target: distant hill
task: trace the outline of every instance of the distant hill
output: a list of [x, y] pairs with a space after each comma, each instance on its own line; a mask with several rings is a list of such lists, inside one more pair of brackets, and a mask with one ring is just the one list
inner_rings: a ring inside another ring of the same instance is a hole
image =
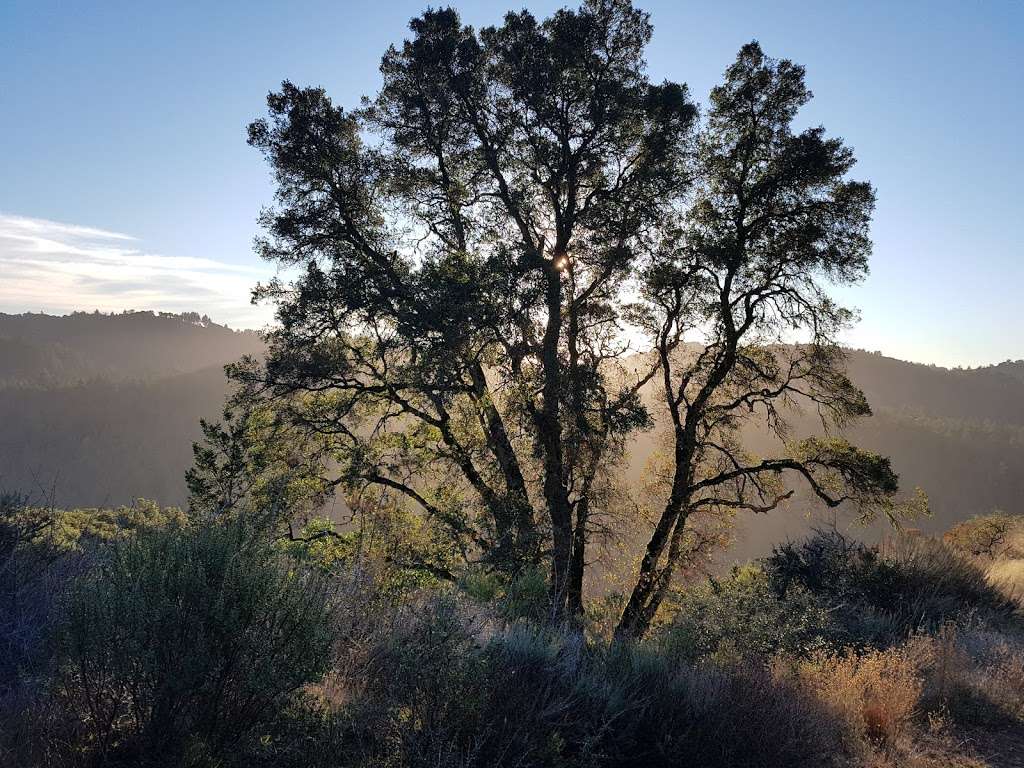
[[[957, 521], [996, 509], [1024, 513], [1024, 361], [971, 369], [949, 369], [905, 362], [875, 353], [857, 350], [849, 351], [848, 368], [850, 377], [866, 394], [874, 415], [857, 423], [846, 435], [857, 445], [890, 456], [905, 491], [920, 487], [928, 493], [932, 517], [907, 524], [928, 533], [941, 533]], [[823, 508], [806, 494], [798, 495], [790, 507], [769, 515], [741, 514], [739, 540], [727, 557], [741, 560], [766, 554], [774, 543], [804, 536], [811, 526], [835, 523], [855, 534], [872, 541], [885, 535], [889, 527], [881, 521], [865, 529], [852, 523], [849, 516]], [[763, 433], [750, 428], [745, 442], [758, 453], [767, 454], [777, 445]], [[821, 431], [815, 414], [804, 413], [793, 419], [800, 435]]]
[[905, 362], [873, 353], [855, 351], [850, 353], [849, 370], [851, 377], [865, 393], [874, 410], [895, 409], [934, 417], [1006, 424], [1024, 425], [1024, 361], [1008, 362], [993, 366], [970, 369], [949, 369]]
[[1012, 361], [1008, 360], [993, 366], [993, 369], [998, 371], [1003, 374], [1020, 381], [1024, 381], [1024, 360], [1020, 360]]
[[259, 335], [252, 331], [235, 331], [196, 313], [179, 314], [142, 312], [104, 314], [96, 312], [57, 316], [30, 313], [18, 315], [0, 314], [0, 386], [59, 386], [100, 379], [108, 381], [147, 380], [196, 371], [234, 359], [242, 354], [259, 352], [263, 347]]
[[191, 460], [191, 443], [200, 437], [199, 418], [218, 416], [228, 389], [222, 366], [244, 355], [262, 352], [263, 342], [255, 331], [234, 331], [196, 313], [125, 312], [120, 314], [76, 313], [60, 317], [42, 314], [0, 315], [0, 488], [20, 490], [65, 506], [121, 504], [138, 495], [159, 500], [169, 505], [185, 502], [183, 475]]
[[228, 387], [221, 364], [198, 371], [146, 381], [112, 382], [98, 379], [79, 385], [48, 388], [16, 387], [0, 390], [0, 488], [17, 489], [36, 499], [64, 506], [107, 506], [129, 503], [135, 496], [155, 499], [166, 505], [183, 505], [186, 497], [183, 476], [192, 459], [191, 443], [200, 438], [199, 418], [216, 418], [220, 413]]
[[[138, 312], [112, 315], [78, 313], [63, 317], [0, 314], [0, 486], [52, 497], [64, 506], [119, 504], [141, 495], [168, 504], [185, 503], [183, 475], [191, 460], [190, 443], [199, 437], [199, 417], [217, 417], [228, 387], [221, 366], [264, 347], [257, 333], [232, 330], [194, 314], [164, 315]], [[915, 524], [925, 530], [941, 531], [960, 519], [997, 508], [1024, 512], [1024, 360], [970, 370], [953, 370], [909, 363], [862, 351], [851, 351], [849, 365], [851, 376], [866, 392], [876, 415], [854, 427], [849, 436], [862, 446], [891, 456], [905, 488], [923, 487], [929, 494], [935, 517]], [[815, 507], [804, 498], [771, 515], [749, 516], [742, 521], [741, 539], [729, 556], [742, 559], [764, 553], [774, 542], [803, 534], [811, 524], [833, 518]], [[628, 474], [636, 480], [655, 445], [650, 432], [634, 440]], [[759, 430], [750, 430], [746, 438], [754, 450], [767, 454], [773, 443]], [[804, 432], [817, 428], [810, 414], [797, 417]], [[870, 538], [883, 534], [882, 526], [860, 532]]]

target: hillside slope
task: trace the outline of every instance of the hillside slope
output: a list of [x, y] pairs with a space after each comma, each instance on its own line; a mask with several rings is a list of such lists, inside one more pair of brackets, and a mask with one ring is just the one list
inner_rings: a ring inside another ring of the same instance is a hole
[[63, 506], [90, 506], [126, 503], [137, 496], [159, 499], [168, 505], [185, 503], [184, 473], [191, 461], [191, 443], [200, 437], [199, 418], [219, 415], [228, 386], [222, 367], [246, 354], [258, 354], [264, 346], [257, 332], [233, 330], [192, 312], [180, 315], [128, 312], [119, 314], [77, 313], [65, 316], [0, 314], [0, 489], [15, 489]]
[[[123, 504], [135, 496], [153, 497], [168, 505], [185, 502], [183, 475], [191, 460], [190, 443], [199, 437], [198, 419], [218, 415], [228, 385], [221, 366], [263, 348], [257, 333], [233, 331], [196, 315], [155, 315], [148, 313], [101, 315], [79, 313], [62, 318], [43, 315], [0, 315], [0, 486], [50, 496], [61, 505]], [[930, 496], [934, 517], [916, 524], [926, 530], [943, 530], [956, 520], [997, 508], [1018, 511], [1024, 495], [1024, 361], [964, 371], [908, 363], [868, 352], [850, 352], [850, 376], [865, 390], [876, 414], [851, 430], [850, 437], [863, 446], [890, 456], [905, 488], [923, 487]], [[731, 556], [741, 559], [762, 554], [773, 542], [802, 535], [815, 520], [832, 519], [799, 498], [789, 509], [743, 520], [741, 538]], [[636, 481], [655, 445], [654, 433], [635, 439], [628, 474]], [[746, 437], [754, 451], [767, 454], [773, 446], [766, 436], [752, 429]], [[815, 420], [807, 413], [797, 419], [802, 432], [815, 430]], [[883, 530], [878, 526], [860, 534], [876, 538]]]
[[[928, 493], [932, 517], [908, 524], [929, 533], [941, 533], [958, 520], [997, 509], [1021, 512], [1024, 498], [1024, 376], [1018, 375], [1024, 363], [1010, 363], [974, 369], [948, 369], [905, 362], [877, 354], [856, 350], [849, 352], [848, 370], [853, 381], [865, 391], [874, 415], [854, 425], [845, 435], [858, 445], [890, 457], [904, 491], [920, 487]], [[806, 494], [798, 495], [790, 506], [771, 515], [741, 515], [739, 539], [728, 557], [741, 560], [765, 555], [776, 542], [804, 537], [812, 526], [836, 524], [853, 535], [874, 541], [888, 532], [887, 524], [881, 521], [863, 529], [840, 511], [825, 510]], [[751, 428], [746, 435], [747, 442], [757, 453], [768, 454], [777, 446], [762, 433]], [[801, 436], [822, 431], [814, 414], [804, 413], [793, 419]]]
[[17, 387], [0, 391], [0, 488], [16, 489], [37, 499], [63, 506], [108, 506], [129, 503], [135, 496], [156, 499], [167, 505], [183, 505], [186, 497], [183, 476], [192, 459], [191, 444], [200, 438], [199, 418], [216, 418], [220, 413], [228, 386], [221, 364], [200, 371], [141, 382], [112, 382], [101, 380], [79, 385], [50, 388]]
[[235, 359], [243, 354], [258, 353], [263, 345], [259, 335], [252, 331], [235, 331], [194, 313], [179, 314], [140, 312], [127, 312], [119, 314], [79, 313], [63, 316], [28, 313], [20, 315], [0, 314], [0, 386], [53, 387], [101, 379], [109, 381], [147, 380], [195, 371]]

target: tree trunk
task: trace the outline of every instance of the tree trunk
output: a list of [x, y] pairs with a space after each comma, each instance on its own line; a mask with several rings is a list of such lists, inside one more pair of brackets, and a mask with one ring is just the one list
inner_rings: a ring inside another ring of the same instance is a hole
[[573, 541], [569, 571], [567, 602], [567, 611], [570, 618], [577, 619], [583, 616], [583, 584], [585, 567], [586, 537], [586, 524], [589, 511], [588, 499], [584, 497], [577, 503], [577, 517], [573, 535]]
[[[692, 458], [694, 454], [694, 443], [685, 431], [677, 442], [675, 454], [675, 469], [670, 496], [645, 551], [636, 583], [615, 631], [615, 637], [640, 639], [645, 633], [664, 594], [659, 594], [665, 587], [666, 576], [670, 577], [673, 563], [667, 562], [663, 568], [659, 567], [666, 547], [672, 539], [678, 538], [680, 519], [690, 500], [689, 491]], [[685, 516], [681, 521], [685, 525]], [[670, 547], [669, 561], [672, 555]]]
[[529, 499], [527, 487], [519, 461], [508, 435], [502, 416], [493, 402], [483, 367], [478, 362], [470, 368], [477, 401], [483, 411], [483, 419], [490, 449], [497, 461], [505, 482], [507, 509], [503, 520], [499, 521], [499, 555], [506, 558], [512, 570], [516, 571], [535, 560], [539, 544], [537, 540], [533, 510]]
[[539, 438], [543, 452], [543, 490], [552, 527], [552, 564], [550, 590], [552, 621], [563, 621], [566, 612], [573, 532], [572, 527], [572, 512], [564, 479], [560, 412], [561, 380], [558, 350], [561, 328], [562, 295], [561, 272], [550, 262], [545, 268], [547, 273], [546, 298], [548, 317], [542, 344], [544, 379], [542, 391], [543, 402], [539, 414]]

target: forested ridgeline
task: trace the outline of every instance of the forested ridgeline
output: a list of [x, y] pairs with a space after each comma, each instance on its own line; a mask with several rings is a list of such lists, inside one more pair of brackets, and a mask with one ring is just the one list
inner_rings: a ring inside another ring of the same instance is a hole
[[[167, 318], [139, 312], [110, 316], [83, 314], [60, 318], [37, 315], [0, 317], [0, 367], [5, 373], [0, 392], [0, 473], [5, 484], [65, 506], [126, 504], [139, 495], [182, 506], [186, 499], [184, 473], [192, 461], [191, 443], [200, 438], [199, 419], [217, 417], [229, 388], [222, 366], [263, 348], [256, 334], [234, 332], [200, 318]], [[849, 352], [850, 375], [865, 391], [875, 415], [851, 427], [858, 442], [891, 458], [906, 487], [920, 486], [928, 492], [934, 519], [918, 523], [925, 530], [941, 531], [963, 517], [997, 508], [1013, 509], [1024, 493], [1024, 380], [1013, 375], [1020, 363], [967, 370], [953, 370], [904, 362], [855, 349]], [[806, 532], [805, 505], [781, 516], [747, 516], [736, 546], [736, 558], [763, 556], [767, 546]], [[654, 430], [636, 436], [625, 471], [632, 482], [640, 484], [658, 437]], [[747, 429], [745, 440], [765, 453], [773, 444], [764, 430]], [[815, 430], [814, 413], [804, 413], [802, 427]], [[137, 350], [144, 350], [145, 366], [136, 359]]]
[[252, 331], [235, 331], [196, 313], [162, 313], [126, 311], [121, 313], [78, 312], [62, 316], [33, 313], [14, 315], [0, 313], [0, 388], [62, 388], [85, 384], [98, 380], [109, 382], [147, 381], [223, 364], [244, 354], [259, 352], [262, 347], [258, 334]]

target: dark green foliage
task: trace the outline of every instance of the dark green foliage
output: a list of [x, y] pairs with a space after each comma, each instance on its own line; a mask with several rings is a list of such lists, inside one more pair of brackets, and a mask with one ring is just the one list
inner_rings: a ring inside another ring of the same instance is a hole
[[136, 763], [148, 760], [174, 764], [191, 754], [222, 758], [284, 706], [297, 688], [320, 677], [328, 665], [331, 640], [327, 586], [312, 573], [294, 570], [278, 556], [276, 550], [240, 524], [148, 532], [112, 547], [97, 568], [80, 581], [70, 602], [61, 638], [61, 688], [68, 706], [81, 717], [85, 748], [100, 761]]
[[309, 439], [307, 434], [290, 429], [280, 413], [272, 407], [255, 408], [250, 405], [234, 408], [230, 404], [223, 409], [221, 421], [200, 420], [204, 440], [192, 444], [193, 464], [184, 475], [189, 491], [189, 508], [192, 515], [207, 516], [243, 515], [269, 528], [285, 524], [292, 519], [306, 518], [329, 498], [332, 490], [321, 478], [319, 469], [323, 456], [323, 443]]
[[34, 595], [24, 593], [32, 591], [33, 582], [44, 573], [47, 557], [39, 561], [30, 550], [32, 540], [53, 523], [44, 514], [25, 518], [26, 502], [20, 495], [0, 492], [0, 602], [0, 686], [0, 696], [4, 695], [17, 679], [24, 655], [31, 652], [41, 630], [37, 622], [25, 616], [26, 603], [33, 602]]
[[[643, 300], [634, 319], [647, 332], [661, 365], [659, 398], [672, 421], [675, 471], [640, 564], [640, 573], [623, 610], [617, 634], [641, 637], [654, 620], [670, 589], [688, 519], [701, 508], [771, 512], [794, 495], [782, 476], [804, 483], [816, 499], [833, 508], [847, 501], [863, 518], [900, 516], [897, 476], [887, 459], [837, 437], [794, 440], [793, 405], [809, 407], [827, 430], [842, 429], [872, 412], [864, 395], [848, 377], [837, 337], [853, 316], [828, 295], [829, 284], [855, 283], [867, 274], [874, 192], [868, 183], [847, 178], [855, 163], [853, 151], [819, 127], [796, 131], [795, 116], [811, 99], [802, 67], [789, 60], [769, 58], [756, 41], [744, 45], [715, 88], [696, 144], [693, 193], [681, 216], [665, 221], [641, 281]], [[766, 458], [752, 454], [738, 436], [746, 422], [755, 422], [781, 443]], [[701, 339], [697, 349], [688, 348], [683, 339]]]
[[[619, 634], [642, 637], [669, 588], [690, 514], [700, 508], [772, 510], [793, 494], [777, 481], [782, 473], [804, 480], [830, 506], [851, 500], [862, 516], [896, 515], [896, 476], [887, 459], [836, 438], [798, 443], [759, 463], [735, 439], [744, 421], [765, 418], [776, 436], [789, 434], [781, 406], [808, 400], [829, 424], [842, 427], [871, 411], [864, 396], [846, 375], [836, 336], [853, 315], [828, 297], [825, 281], [851, 283], [866, 275], [874, 192], [868, 183], [848, 179], [853, 151], [819, 127], [795, 132], [794, 116], [810, 99], [802, 66], [767, 57], [755, 41], [744, 46], [716, 89], [701, 129], [685, 85], [648, 80], [642, 55], [653, 31], [648, 16], [626, 0], [589, 0], [540, 20], [527, 11], [507, 14], [500, 26], [474, 30], [452, 9], [429, 10], [410, 22], [411, 37], [383, 55], [381, 91], [356, 111], [336, 105], [324, 90], [287, 83], [267, 98], [268, 116], [249, 125], [249, 143], [264, 153], [277, 181], [275, 206], [263, 212], [259, 254], [291, 269], [292, 282], [274, 281], [254, 294], [275, 302], [277, 320], [266, 361], [249, 360], [233, 369], [243, 398], [276, 400], [295, 426], [333, 444], [327, 466], [350, 496], [373, 486], [423, 513], [472, 559], [512, 577], [542, 561], [549, 568], [549, 616], [581, 618], [588, 544], [600, 516], [616, 514], [615, 470], [624, 460], [626, 438], [654, 422], [639, 391], [648, 382], [664, 382], [658, 407], [674, 421], [673, 480], [619, 624]], [[621, 340], [627, 322], [645, 333], [652, 353], [628, 361]], [[683, 339], [700, 339], [700, 354], [687, 355]]]
[[80, 551], [68, 552], [54, 542], [55, 515], [53, 511], [30, 505], [27, 497], [14, 493], [0, 492], [0, 764], [60, 766], [68, 755], [57, 745], [70, 739], [73, 728], [54, 700], [51, 685], [55, 670], [54, 657], [56, 634], [62, 620], [62, 602], [67, 592], [86, 565], [88, 558]]
[[764, 570], [777, 594], [784, 594], [795, 587], [806, 589], [829, 607], [853, 641], [883, 646], [901, 640], [909, 633], [918, 630], [934, 630], [946, 621], [974, 619], [993, 622], [1010, 620], [1016, 607], [987, 581], [982, 569], [938, 540], [926, 538], [903, 538], [887, 552], [848, 539], [836, 531], [819, 531], [803, 543], [782, 545], [763, 561]]
[[353, 737], [350, 719], [344, 714], [325, 707], [311, 697], [299, 694], [293, 697], [286, 707], [262, 724], [259, 733], [222, 760], [217, 768], [345, 768], [358, 764], [358, 745]]
[[16, 493], [0, 492], [0, 713], [22, 693], [25, 687], [47, 671], [53, 626], [59, 597], [76, 570], [73, 563], [61, 562], [61, 552], [52, 544], [50, 536], [54, 523], [53, 515], [47, 510], [31, 507], [26, 497]]
[[235, 377], [258, 393], [288, 400], [296, 425], [334, 440], [339, 485], [351, 495], [375, 486], [421, 511], [478, 559], [511, 576], [548, 558], [551, 615], [582, 612], [583, 568], [591, 516], [612, 511], [603, 489], [607, 465], [620, 459], [625, 437], [651, 423], [638, 389], [653, 373], [637, 376], [619, 361], [618, 337], [631, 297], [626, 289], [648, 247], [648, 235], [674, 208], [689, 185], [687, 162], [696, 111], [683, 84], [649, 82], [642, 57], [652, 31], [647, 15], [624, 0], [590, 0], [541, 20], [526, 11], [507, 14], [502, 25], [474, 31], [451, 8], [428, 10], [410, 22], [411, 38], [384, 53], [382, 89], [360, 109], [342, 109], [321, 88], [302, 88], [288, 82], [267, 98], [269, 116], [250, 125], [249, 142], [265, 154], [277, 181], [276, 205], [262, 216], [261, 256], [295, 268], [291, 284], [276, 281], [257, 292], [278, 305], [268, 360], [237, 367]]
[[103, 543], [128, 538], [140, 531], [179, 526], [185, 519], [177, 508], [161, 508], [153, 502], [138, 498], [132, 506], [115, 509], [53, 509], [30, 504], [29, 498], [19, 494], [0, 492], [0, 713], [13, 708], [35, 706], [33, 698], [41, 695], [52, 672], [55, 630], [62, 618], [64, 597], [79, 576], [98, 557], [97, 548]]
[[531, 568], [524, 571], [511, 580], [501, 579], [498, 574], [469, 571], [459, 583], [459, 587], [468, 597], [481, 605], [489, 606], [507, 621], [525, 620], [532, 623], [542, 624], [549, 616], [550, 604], [547, 598], [548, 588], [547, 576], [541, 568]]
[[501, 598], [497, 603], [500, 612], [505, 618], [513, 621], [520, 619], [541, 623], [548, 619], [551, 607], [547, 598], [548, 580], [545, 574], [538, 568], [526, 570], [517, 576], [508, 586]]
[[818, 531], [805, 542], [784, 544], [757, 565], [734, 568], [729, 576], [682, 589], [672, 604], [672, 620], [656, 635], [659, 646], [671, 655], [689, 660], [709, 658], [723, 664], [739, 661], [764, 662], [776, 654], [805, 657], [820, 649], [838, 650], [845, 646], [884, 647], [901, 641], [916, 631], [935, 632], [948, 622], [1002, 626], [1013, 621], [1016, 606], [991, 585], [980, 568], [936, 539], [904, 539], [882, 551], [847, 538], [836, 531]]
[[657, 638], [658, 643], [670, 656], [692, 661], [708, 657], [720, 662], [745, 661], [763, 661], [778, 653], [794, 656], [806, 656], [835, 642], [841, 634], [829, 610], [816, 596], [801, 585], [795, 584], [780, 593], [776, 592], [767, 575], [754, 565], [733, 569], [729, 575], [720, 579], [711, 578], [707, 582], [682, 590], [677, 599], [678, 606], [670, 624], [662, 629]]

